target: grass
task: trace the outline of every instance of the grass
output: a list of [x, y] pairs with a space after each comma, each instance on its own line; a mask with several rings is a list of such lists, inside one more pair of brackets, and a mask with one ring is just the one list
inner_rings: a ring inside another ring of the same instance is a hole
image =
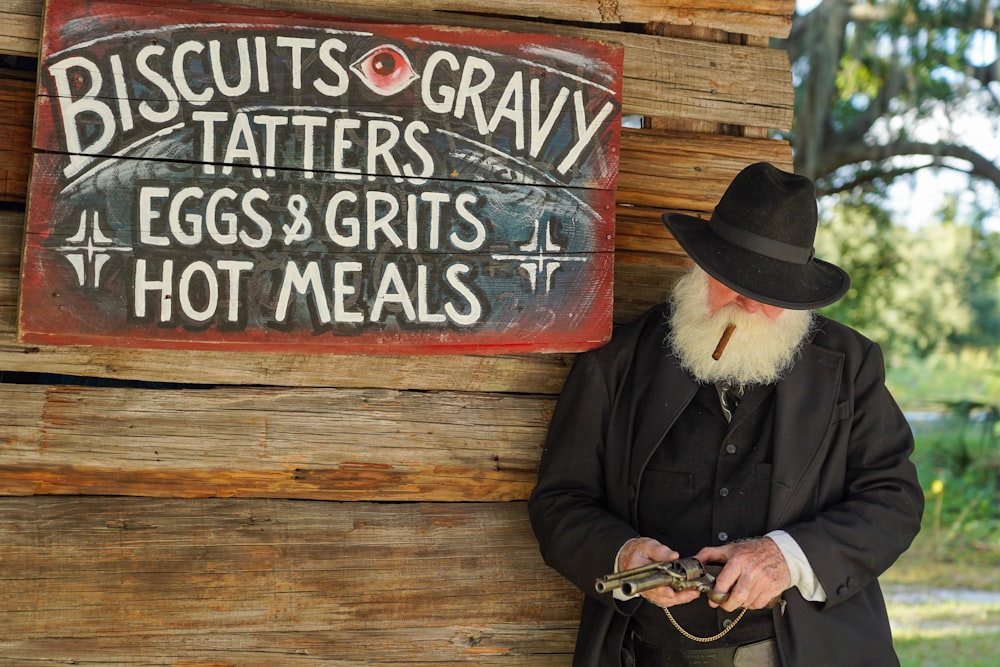
[[[947, 364], [938, 359], [923, 368], [907, 367], [903, 405], [917, 403], [922, 411], [929, 405], [948, 408], [953, 412], [930, 427], [915, 426], [917, 441], [914, 457], [927, 500], [921, 531], [909, 550], [880, 578], [885, 589], [896, 648], [903, 667], [997, 667], [1000, 663], [1000, 464], [1000, 424], [997, 420], [997, 375], [995, 361], [992, 372], [970, 376], [967, 363]], [[916, 400], [911, 392], [919, 383], [935, 389], [933, 399]], [[962, 591], [983, 591], [996, 595], [968, 595]], [[966, 354], [958, 362], [969, 362]], [[969, 404], [978, 406], [970, 413]]]
[[[995, 552], [972, 548], [948, 549], [931, 525], [919, 534], [913, 545], [880, 580], [888, 593], [888, 610], [893, 629], [895, 646], [903, 667], [997, 667], [1000, 663], [1000, 559]], [[983, 591], [997, 594], [981, 597], [953, 592], [966, 590]], [[925, 518], [925, 524], [933, 522], [933, 518]]]
[[971, 634], [967, 632], [957, 632], [945, 636], [931, 635], [901, 636], [897, 631], [895, 645], [902, 667], [996, 667], [1000, 661], [1000, 633], [994, 632], [985, 634]]

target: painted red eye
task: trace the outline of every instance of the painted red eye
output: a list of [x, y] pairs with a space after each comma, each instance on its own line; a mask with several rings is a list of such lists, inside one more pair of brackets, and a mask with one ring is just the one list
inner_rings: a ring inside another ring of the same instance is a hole
[[379, 95], [386, 96], [395, 94], [403, 90], [418, 78], [407, 55], [397, 47], [392, 45], [381, 45], [370, 50], [351, 64], [359, 78], [368, 88]]

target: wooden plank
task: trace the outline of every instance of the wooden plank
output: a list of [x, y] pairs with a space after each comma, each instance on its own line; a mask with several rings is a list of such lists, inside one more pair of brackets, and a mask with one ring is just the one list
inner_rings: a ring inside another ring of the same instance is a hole
[[[669, 172], [682, 174], [686, 168], [701, 169], [703, 164], [688, 165], [690, 160], [704, 160], [694, 153], [703, 149], [710, 154], [721, 151], [732, 155], [733, 160], [745, 163], [759, 159], [767, 159], [775, 162], [790, 163], [790, 151], [786, 143], [762, 140], [750, 140], [742, 141], [738, 138], [715, 135], [694, 135], [684, 132], [660, 132], [647, 129], [625, 129], [622, 133], [623, 141], [616, 199], [619, 204], [639, 204], [690, 209], [703, 209], [706, 205], [705, 196], [694, 202], [690, 196], [679, 202], [676, 197], [686, 194], [691, 184], [690, 178], [686, 178], [685, 188], [675, 187], [681, 185], [667, 182], [660, 186], [659, 179], [671, 177]], [[32, 117], [33, 87], [26, 82], [4, 79], [0, 91], [0, 103], [5, 113], [3, 118], [12, 118], [13, 151], [7, 169], [26, 175], [30, 167], [30, 125], [23, 122]], [[23, 201], [26, 197], [26, 178], [17, 177], [7, 200]], [[686, 155], [672, 155], [662, 164], [657, 162], [670, 144]], [[647, 140], [655, 146], [655, 150], [647, 151]]]
[[[532, 30], [598, 39], [620, 39], [625, 45], [623, 105], [625, 112], [691, 120], [704, 124], [743, 122], [759, 128], [789, 128], [792, 116], [792, 88], [786, 54], [772, 49], [721, 45], [692, 40], [587, 30], [565, 26], [498, 21], [498, 28]], [[27, 195], [26, 176], [31, 165], [27, 145], [23, 145], [31, 130], [18, 119], [13, 139], [15, 148], [7, 167], [9, 174], [6, 201], [24, 201]], [[13, 118], [30, 117], [32, 110], [15, 89], [24, 86], [23, 82], [10, 83], [5, 78], [0, 88], [0, 104], [7, 104]], [[683, 68], [674, 63], [685, 63]]]
[[[267, 7], [293, 10], [328, 11], [365, 18], [397, 20], [392, 14], [408, 15], [423, 14], [421, 22], [447, 22], [460, 13], [468, 14], [471, 20], [482, 21], [474, 15], [538, 18], [556, 21], [582, 21], [605, 24], [663, 22], [682, 26], [695, 26], [763, 37], [785, 37], [789, 34], [794, 5], [793, 0], [776, 0], [703, 3], [696, 0], [619, 0], [613, 3], [599, 0], [562, 0], [558, 2], [543, 0], [511, 0], [501, 3], [481, 0], [340, 0], [333, 9], [327, 0], [284, 0], [280, 2], [267, 2]], [[43, 2], [39, 0], [1, 0], [0, 8], [0, 53], [30, 56], [37, 55]], [[233, 4], [241, 6], [264, 6], [260, 0], [233, 0]]]
[[[557, 393], [573, 355], [501, 355], [490, 357], [422, 357], [418, 358], [350, 356], [333, 357], [259, 353], [238, 354], [198, 351], [182, 354], [165, 351], [73, 346], [24, 345], [15, 341], [19, 256], [24, 226], [23, 214], [0, 211], [0, 279], [0, 370], [36, 372], [155, 381], [188, 382], [194, 377], [205, 383], [398, 388], [540, 393]], [[623, 133], [622, 173], [618, 200], [622, 204], [638, 199], [655, 202], [654, 207], [618, 206], [614, 320], [622, 323], [662, 299], [686, 258], [658, 220], [664, 208], [672, 208], [706, 216], [735, 173], [752, 160], [769, 159], [787, 167], [791, 153], [786, 143], [718, 136], [628, 130]], [[631, 158], [633, 151], [645, 157]]]
[[559, 392], [574, 355], [567, 354], [507, 355], [444, 355], [426, 356], [304, 355], [268, 353], [224, 353], [205, 351], [136, 350], [87, 346], [44, 346], [18, 343], [13, 332], [0, 333], [0, 372], [41, 373], [132, 381], [183, 383], [232, 384], [355, 388], [376, 387], [433, 391], [437, 390], [536, 393], [554, 394]]
[[292, 498], [323, 500], [440, 501], [493, 501], [526, 500], [534, 484], [537, 465], [554, 401], [551, 397], [382, 390], [230, 388], [158, 389], [0, 384], [0, 495], [62, 494], [99, 494], [197, 498], [201, 497]]
[[774, 49], [705, 42], [647, 35], [635, 35], [626, 42], [624, 96], [626, 113], [757, 127], [780, 128], [790, 126], [793, 118], [791, 71], [786, 52]]
[[580, 595], [541, 562], [523, 503], [373, 504], [261, 500], [158, 500], [127, 498], [34, 497], [0, 499], [0, 583], [0, 662], [7, 664], [222, 665], [259, 666], [282, 665], [569, 665]]
[[[784, 51], [765, 47], [646, 35], [630, 31], [587, 28], [574, 25], [521, 21], [491, 17], [489, 26], [502, 30], [546, 33], [619, 43], [625, 47], [623, 109], [626, 114], [661, 115], [710, 122], [750, 125], [763, 128], [790, 129], [793, 116], [794, 94], [787, 55]], [[381, 17], [386, 20], [410, 22], [438, 22], [469, 27], [481, 24], [481, 16], [441, 13], [428, 16], [417, 13], [386, 14], [382, 9], [349, 9], [338, 3], [335, 13], [363, 18]], [[326, 0], [277, 0], [272, 4], [290, 9], [333, 12]], [[790, 27], [791, 3], [784, 2], [788, 14], [781, 20]], [[656, 21], [651, 14], [642, 21]], [[683, 15], [691, 15], [688, 7]], [[222, 0], [237, 3], [241, 0]]]
[[[429, 14], [436, 20], [462, 20], [464, 14], [475, 20], [482, 20], [481, 16], [518, 18], [523, 17], [555, 21], [598, 23], [610, 25], [659, 21], [685, 26], [694, 25], [741, 34], [769, 37], [783, 37], [788, 35], [794, 10], [794, 0], [766, 0], [760, 3], [749, 0], [703, 3], [692, 0], [564, 0], [555, 3], [542, 0], [506, 0], [502, 3], [492, 3], [488, 0], [375, 0], [342, 0], [337, 3], [336, 12], [368, 18], [375, 14], [385, 15], [396, 12], [413, 12]], [[283, 0], [283, 4], [296, 9], [328, 5], [324, 0]], [[248, 0], [225, 0], [234, 4], [247, 4]]]
[[668, 210], [697, 211], [710, 213], [737, 172], [749, 163], [760, 161], [768, 161], [783, 169], [792, 169], [791, 149], [788, 142], [702, 134], [693, 134], [651, 130], [625, 130], [622, 135], [622, 152], [617, 200], [637, 206], [648, 206]]
[[625, 21], [646, 22], [661, 22], [684, 27], [688, 26], [725, 31], [731, 33], [767, 37], [785, 37], [790, 33], [792, 17], [795, 10], [794, 1], [784, 0], [718, 0], [707, 2], [688, 2], [672, 0], [617, 0], [618, 12]]
[[0, 54], [30, 57], [35, 57], [38, 53], [38, 44], [41, 33], [41, 17], [43, 9], [43, 0], [0, 0]]
[[554, 394], [559, 391], [573, 358], [572, 354], [468, 356], [454, 355], [417, 356], [309, 355], [258, 352], [228, 353], [205, 351], [134, 350], [108, 347], [27, 345], [16, 341], [16, 307], [19, 284], [21, 246], [24, 230], [24, 213], [0, 210], [0, 372], [41, 373], [135, 381], [212, 384], [414, 389]]
[[[462, 181], [501, 180], [500, 168], [485, 171], [473, 145], [489, 147], [494, 158], [520, 158], [534, 169], [551, 171], [547, 180], [537, 170], [522, 174], [518, 182], [556, 184], [581, 188], [613, 188], [617, 171], [617, 112], [620, 106], [622, 47], [605, 41], [540, 33], [339, 20], [323, 15], [228, 9], [209, 3], [148, 4], [125, 0], [49, 0], [40, 65], [39, 109], [35, 148], [68, 153], [69, 163], [60, 165], [70, 177], [92, 168], [88, 155], [201, 161], [205, 174], [217, 174], [217, 164], [266, 165], [258, 179], [276, 179], [280, 170], [340, 171], [344, 182], [380, 174], [409, 181], [452, 177]], [[162, 142], [164, 135], [176, 144], [139, 153], [138, 146]], [[459, 148], [438, 146], [446, 129]]]
[[13, 202], [24, 202], [26, 198], [30, 165], [31, 143], [31, 132], [35, 91], [35, 82], [18, 78], [4, 70], [0, 70], [0, 201]]
[[[621, 44], [625, 47], [623, 112], [633, 114], [674, 117], [714, 123], [743, 124], [759, 128], [790, 129], [793, 115], [793, 90], [787, 56], [783, 51], [763, 47], [713, 43], [697, 40], [645, 35], [619, 30], [584, 28], [571, 25], [521, 21], [495, 17], [504, 7], [491, 2], [489, 26], [501, 30], [570, 36]], [[395, 11], [382, 6], [372, 9], [369, 0], [359, 0], [353, 5], [338, 3], [334, 6], [326, 0], [276, 0], [267, 4], [268, 8], [315, 12], [328, 15], [373, 20], [477, 27], [484, 24], [482, 16], [444, 12], [421, 12], [410, 2], [398, 1]], [[691, 6], [682, 11], [681, 23], [690, 23]], [[651, 15], [643, 15], [643, 22], [657, 20]], [[239, 6], [246, 3], [242, 0], [232, 0], [231, 4]], [[33, 55], [39, 51], [36, 43], [30, 49]], [[552, 7], [561, 7], [563, 3], [544, 3]], [[791, 16], [791, 3], [782, 2], [787, 8]], [[42, 10], [39, 2], [35, 21]], [[41, 35], [37, 27], [33, 35]]]
[[31, 140], [35, 94], [35, 82], [26, 80], [17, 73], [4, 69], [0, 69], [0, 202], [13, 202], [22, 203], [26, 201], [32, 153]]
[[[617, 239], [617, 247], [623, 262], [628, 263], [624, 256], [629, 251], [644, 253], [650, 263], [658, 263], [657, 258], [661, 256], [683, 258], [687, 255], [662, 224], [663, 209], [632, 206], [618, 208], [617, 225], [621, 235]], [[629, 286], [631, 282], [625, 281], [622, 285]], [[670, 258], [661, 260], [671, 262]]]

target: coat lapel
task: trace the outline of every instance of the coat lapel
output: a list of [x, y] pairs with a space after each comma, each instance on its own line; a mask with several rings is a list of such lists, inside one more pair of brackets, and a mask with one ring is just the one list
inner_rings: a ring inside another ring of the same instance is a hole
[[682, 411], [691, 401], [698, 389], [698, 383], [679, 367], [668, 351], [661, 347], [656, 357], [647, 358], [637, 371], [636, 376], [634, 404], [637, 408], [635, 412], [633, 447], [629, 479], [633, 481], [638, 480], [642, 469]]
[[785, 525], [790, 509], [805, 505], [796, 499], [799, 494], [812, 492], [809, 484], [803, 488], [803, 481], [810, 477], [809, 470], [823, 460], [822, 446], [831, 425], [832, 417], [840, 391], [841, 371], [844, 361], [842, 353], [808, 343], [803, 350], [803, 355], [776, 389], [774, 435], [774, 458], [768, 527], [773, 528]]

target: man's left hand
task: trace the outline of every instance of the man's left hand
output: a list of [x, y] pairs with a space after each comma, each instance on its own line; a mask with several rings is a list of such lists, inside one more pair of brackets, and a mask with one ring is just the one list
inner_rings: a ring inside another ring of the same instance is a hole
[[754, 609], [765, 608], [791, 585], [789, 569], [783, 555], [774, 541], [767, 537], [739, 542], [717, 547], [704, 547], [694, 557], [702, 562], [721, 562], [725, 564], [715, 581], [715, 590], [729, 593], [729, 598], [721, 605], [709, 601], [709, 605], [731, 612], [743, 607]]

